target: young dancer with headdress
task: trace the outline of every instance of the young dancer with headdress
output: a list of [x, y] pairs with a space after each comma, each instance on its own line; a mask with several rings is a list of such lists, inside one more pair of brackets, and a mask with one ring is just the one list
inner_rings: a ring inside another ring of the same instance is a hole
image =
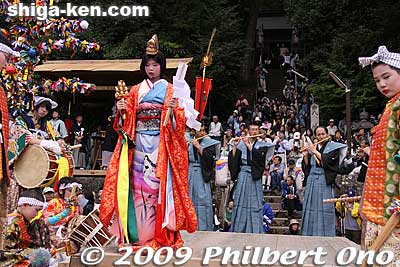
[[[119, 139], [107, 171], [100, 209], [100, 219], [107, 226], [115, 213], [114, 225], [118, 228], [117, 234], [121, 243], [127, 243], [140, 246], [146, 245], [156, 249], [162, 246], [169, 246], [176, 248], [184, 245], [178, 230], [195, 231], [197, 225], [196, 214], [188, 193], [188, 153], [185, 135], [186, 120], [183, 108], [178, 106], [177, 100], [172, 98], [174, 87], [163, 78], [166, 70], [166, 58], [158, 49], [158, 42], [156, 34], [147, 44], [146, 52], [143, 56], [140, 68], [145, 76], [143, 82], [134, 86], [126, 97], [117, 103], [118, 113], [113, 127], [120, 133]], [[172, 110], [167, 126], [163, 126], [168, 109]], [[121, 112], [125, 114], [126, 118], [122, 120]]]
[[[399, 120], [400, 112], [400, 53], [389, 52], [385, 46], [380, 46], [377, 53], [371, 57], [363, 57], [359, 58], [359, 62], [363, 67], [371, 65], [373, 78], [380, 93], [389, 99], [379, 122], [371, 131], [372, 135], [372, 142], [362, 201], [362, 214], [366, 220], [364, 247], [368, 249], [377, 237], [381, 234], [383, 227], [387, 222], [391, 216], [390, 209], [395, 199], [400, 197], [399, 189], [400, 165], [395, 162], [395, 156], [400, 144], [399, 137], [399, 130], [400, 124]], [[400, 259], [400, 228], [398, 227], [393, 230], [391, 234], [383, 244], [380, 250], [390, 250], [394, 252], [395, 256], [392, 265], [393, 267]]]

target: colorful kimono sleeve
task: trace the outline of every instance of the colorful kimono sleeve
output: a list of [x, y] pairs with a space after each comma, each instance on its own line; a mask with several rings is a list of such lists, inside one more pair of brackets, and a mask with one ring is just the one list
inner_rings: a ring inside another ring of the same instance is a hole
[[16, 248], [21, 239], [21, 230], [18, 224], [18, 223], [15, 222], [15, 219], [14, 219], [8, 224], [7, 229], [7, 231], [5, 241], [5, 248], [10, 249]]
[[[43, 214], [44, 218], [48, 219], [49, 218], [56, 215], [61, 214], [66, 207], [65, 203], [61, 200], [57, 199], [52, 199], [48, 204], [48, 206], [46, 210]], [[79, 208], [75, 206], [71, 207], [72, 212], [66, 217], [62, 219], [55, 224], [55, 226], [58, 226], [67, 224], [69, 220], [78, 215], [79, 215]]]
[[5, 248], [10, 249], [21, 248], [25, 248], [29, 247], [31, 242], [30, 239], [25, 222], [22, 216], [23, 215], [19, 215], [15, 212], [14, 214], [8, 215], [8, 222], [6, 235], [5, 240]]
[[8, 153], [9, 164], [12, 164], [18, 157], [33, 138], [33, 134], [29, 131], [28, 127], [24, 120], [19, 116], [11, 126], [10, 129], [10, 135]]

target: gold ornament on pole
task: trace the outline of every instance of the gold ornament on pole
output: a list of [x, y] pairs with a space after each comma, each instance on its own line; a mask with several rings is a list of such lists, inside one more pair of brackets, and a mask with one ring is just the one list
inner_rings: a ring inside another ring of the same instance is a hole
[[[130, 92], [129, 88], [128, 88], [123, 80], [119, 80], [117, 86], [115, 86], [115, 92], [116, 90], [115, 97], [117, 101], [118, 99], [118, 101], [125, 98], [129, 93]], [[121, 110], [121, 112], [123, 120], [127, 119], [126, 118], [126, 112], [125, 110]]]

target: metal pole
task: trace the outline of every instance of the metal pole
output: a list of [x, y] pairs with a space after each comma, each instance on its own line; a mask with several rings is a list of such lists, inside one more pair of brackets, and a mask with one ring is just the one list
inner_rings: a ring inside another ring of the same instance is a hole
[[337, 75], [332, 72], [329, 72], [329, 76], [334, 80], [339, 87], [345, 89], [346, 107], [346, 134], [347, 136], [346, 141], [347, 139], [348, 153], [352, 152], [351, 151], [351, 128], [350, 99], [350, 86], [348, 81], [347, 80], [345, 84]]
[[351, 130], [352, 132], [351, 125], [351, 115], [350, 96], [350, 92], [349, 85], [350, 84], [346, 83], [347, 87], [345, 88], [346, 104], [346, 122], [347, 132], [346, 130], [347, 140], [348, 151], [350, 154], [351, 150]]

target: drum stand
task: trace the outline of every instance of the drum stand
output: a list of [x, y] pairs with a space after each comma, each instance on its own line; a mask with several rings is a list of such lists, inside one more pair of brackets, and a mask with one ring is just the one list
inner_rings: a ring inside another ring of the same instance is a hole
[[92, 170], [94, 170], [96, 167], [97, 162], [100, 162], [100, 166], [101, 168], [102, 157], [101, 153], [102, 153], [101, 145], [105, 138], [105, 133], [103, 134], [102, 132], [104, 131], [100, 131], [100, 135], [91, 137], [94, 139], [93, 152]]

